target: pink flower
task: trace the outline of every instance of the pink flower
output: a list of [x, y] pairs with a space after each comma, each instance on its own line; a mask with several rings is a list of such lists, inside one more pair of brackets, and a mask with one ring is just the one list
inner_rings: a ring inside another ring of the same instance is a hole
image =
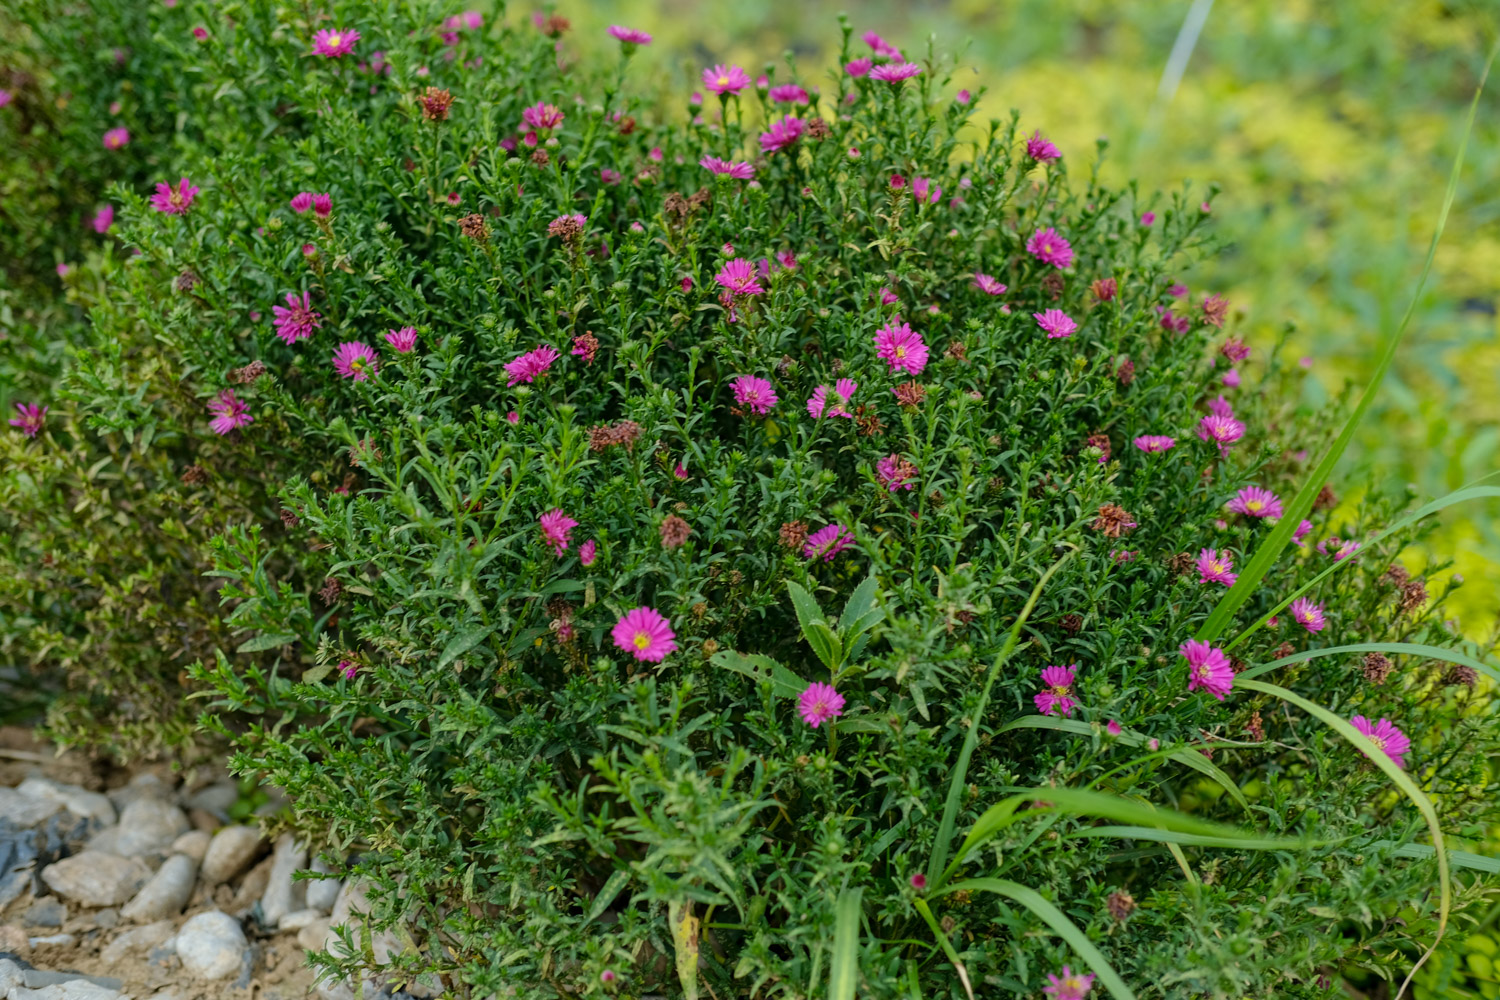
[[1135, 438], [1133, 442], [1135, 447], [1144, 452], [1163, 452], [1175, 446], [1175, 439], [1162, 435], [1144, 435]]
[[1236, 388], [1240, 386], [1242, 381], [1239, 372], [1235, 369], [1231, 368], [1224, 373], [1221, 380], [1223, 385], [1229, 388]]
[[1197, 431], [1201, 440], [1218, 442], [1221, 450], [1227, 452], [1228, 446], [1242, 438], [1245, 432], [1245, 425], [1232, 417], [1210, 414], [1200, 420]]
[[977, 271], [973, 277], [973, 286], [988, 295], [995, 296], [1007, 292], [1007, 287], [991, 276]]
[[107, 232], [112, 225], [115, 213], [112, 205], [106, 204], [98, 210], [92, 221], [92, 225], [96, 233], [102, 234]]
[[796, 84], [782, 84], [770, 89], [768, 95], [771, 101], [781, 103], [806, 104], [810, 102], [809, 95], [805, 89]]
[[1311, 521], [1303, 519], [1293, 533], [1292, 540], [1295, 544], [1301, 546], [1307, 535], [1312, 531], [1314, 526]]
[[644, 607], [631, 610], [621, 617], [612, 631], [612, 636], [617, 647], [639, 661], [659, 663], [669, 654], [677, 650], [676, 638], [668, 620], [654, 609]]
[[1049, 985], [1043, 988], [1043, 992], [1056, 1000], [1083, 1000], [1091, 989], [1095, 976], [1091, 974], [1078, 974], [1072, 973], [1069, 966], [1064, 965], [1061, 977], [1048, 973]]
[[941, 187], [934, 187], [929, 179], [922, 177], [915, 177], [912, 182], [912, 192], [914, 200], [919, 204], [925, 203], [936, 203], [941, 197]]
[[754, 165], [744, 161], [729, 161], [710, 155], [706, 155], [698, 161], [700, 166], [718, 175], [724, 175], [737, 179], [751, 179], [754, 175]]
[[616, 975], [613, 970], [606, 969], [601, 972], [600, 977], [601, 982], [606, 983], [612, 982], [616, 979]]
[[1220, 349], [1220, 353], [1233, 364], [1246, 360], [1250, 354], [1250, 349], [1239, 337], [1229, 337]]
[[1118, 736], [1122, 733], [1122, 728], [1118, 721], [1112, 719], [1107, 722], [1106, 727], [1107, 732], [1112, 736]]
[[1060, 269], [1066, 268], [1073, 262], [1074, 253], [1068, 241], [1049, 226], [1037, 231], [1027, 242], [1025, 250], [1044, 263], [1051, 264]]
[[881, 304], [886, 305], [891, 305], [899, 302], [899, 298], [894, 291], [887, 286], [882, 286], [878, 294]]
[[13, 96], [12, 91], [0, 89], [0, 109], [11, 103]]
[[318, 255], [318, 250], [315, 244], [307, 243], [302, 245], [301, 250], [304, 256], [304, 257], [311, 258]]
[[1383, 752], [1400, 768], [1405, 768], [1404, 755], [1410, 751], [1411, 741], [1404, 733], [1387, 719], [1382, 717], [1377, 723], [1373, 724], [1364, 716], [1356, 715], [1349, 720], [1353, 726]]
[[577, 521], [565, 515], [561, 508], [556, 508], [541, 515], [538, 520], [541, 530], [544, 543], [551, 545], [555, 556], [561, 556], [569, 547], [569, 532], [578, 525]]
[[585, 567], [591, 567], [597, 559], [597, 542], [593, 539], [589, 539], [580, 546], [578, 553], [581, 565]]
[[611, 25], [608, 30], [609, 35], [628, 46], [640, 46], [650, 44], [652, 40], [652, 36], [646, 32], [617, 25]]
[[1047, 162], [1061, 157], [1060, 149], [1037, 130], [1026, 142], [1026, 153], [1032, 159], [1038, 162]]
[[1175, 298], [1179, 298], [1188, 294], [1189, 289], [1184, 285], [1179, 282], [1174, 282], [1167, 290], [1169, 296]]
[[844, 68], [847, 74], [856, 78], [865, 77], [871, 70], [874, 64], [872, 59], [865, 57], [859, 57], [845, 64]]
[[360, 341], [340, 343], [333, 355], [333, 364], [340, 377], [351, 378], [358, 382], [367, 381], [378, 372], [378, 362], [376, 352], [368, 345]]
[[1188, 692], [1204, 687], [1218, 700], [1223, 701], [1225, 696], [1233, 687], [1234, 672], [1227, 656], [1223, 651], [1212, 646], [1206, 641], [1188, 640], [1178, 649], [1188, 662], [1189, 672]]
[[623, 176], [617, 171], [610, 168], [602, 168], [599, 174], [601, 182], [607, 185], [614, 185], [619, 183]]
[[235, 430], [249, 425], [255, 419], [248, 413], [248, 405], [231, 390], [222, 390], [207, 406], [208, 411], [215, 417], [210, 423], [210, 429], [220, 435], [226, 435]]
[[799, 714], [808, 725], [815, 729], [824, 722], [841, 715], [846, 701], [830, 684], [815, 682], [807, 687], [799, 697]]
[[128, 129], [121, 127], [115, 127], [104, 132], [102, 141], [105, 148], [111, 150], [119, 150], [129, 143], [130, 137]]
[[516, 425], [519, 423], [520, 419], [518, 412], [513, 410], [507, 412], [506, 417], [507, 422], [512, 425]]
[[736, 402], [755, 415], [762, 416], [768, 413], [778, 402], [778, 395], [770, 382], [762, 377], [746, 375], [738, 377], [731, 385]]
[[556, 106], [542, 102], [537, 103], [522, 110], [523, 127], [540, 131], [548, 131], [559, 127], [565, 118], [564, 113]]
[[888, 323], [878, 330], [874, 336], [878, 357], [887, 361], [892, 372], [903, 370], [913, 375], [919, 375], [925, 367], [930, 353], [921, 336], [904, 323]]
[[1072, 686], [1075, 680], [1078, 663], [1066, 666], [1049, 665], [1041, 671], [1041, 679], [1045, 687], [1044, 691], [1034, 696], [1034, 703], [1040, 714], [1070, 716], [1077, 703], [1072, 694]]
[[1155, 212], [1146, 212], [1141, 215], [1140, 220], [1140, 224], [1144, 227], [1149, 227], [1153, 225], [1156, 218]]
[[587, 222], [587, 217], [581, 214], [564, 214], [555, 218], [549, 223], [548, 230], [549, 236], [559, 237], [566, 241], [582, 238], [584, 228]]
[[293, 196], [289, 202], [290, 207], [296, 214], [302, 214], [311, 209], [313, 201], [313, 195], [309, 192], [303, 191]]
[[896, 452], [877, 461], [876, 466], [877, 477], [890, 493], [895, 493], [902, 489], [910, 491], [915, 487], [913, 482], [919, 471], [916, 466]]
[[9, 420], [9, 425], [18, 428], [26, 437], [36, 437], [45, 426], [45, 418], [49, 407], [32, 404], [15, 403], [19, 415]]
[[171, 215], [187, 214], [201, 188], [191, 185], [187, 178], [182, 176], [175, 191], [168, 183], [158, 181], [155, 193], [150, 200], [153, 207], [158, 211]]
[[769, 131], [761, 134], [759, 138], [761, 148], [764, 153], [771, 153], [785, 149], [796, 143], [805, 129], [805, 123], [801, 119], [791, 116], [787, 116], [771, 124]]
[[764, 288], [760, 285], [754, 265], [748, 260], [741, 258], [734, 258], [725, 263], [720, 272], [715, 275], [715, 280], [724, 288], [730, 292], [739, 295], [756, 295], [764, 293]]
[[776, 253], [775, 258], [776, 262], [781, 267], [788, 270], [798, 270], [798, 264], [795, 254], [788, 250], [781, 250]]
[[286, 297], [287, 306], [273, 306], [274, 323], [278, 336], [288, 345], [311, 336], [314, 330], [321, 326], [321, 315], [311, 309], [309, 293], [304, 291], [300, 299], [295, 293], [289, 293]]
[[1049, 339], [1068, 338], [1078, 329], [1077, 323], [1060, 310], [1053, 308], [1040, 313], [1032, 313], [1040, 328], [1046, 332]]
[[877, 33], [873, 31], [866, 31], [861, 38], [872, 48], [877, 56], [890, 59], [901, 59], [901, 54], [898, 49], [891, 45]]
[[558, 351], [550, 345], [544, 344], [515, 358], [504, 366], [509, 378], [506, 387], [512, 387], [519, 383], [530, 383], [547, 372], [553, 362], [560, 356]]
[[847, 408], [857, 387], [857, 382], [846, 378], [838, 380], [830, 398], [830, 390], [822, 384], [817, 387], [807, 402], [807, 410], [814, 419], [820, 419], [826, 415], [832, 417], [838, 416], [852, 419], [853, 415]]
[[751, 79], [743, 68], [736, 66], [725, 66], [720, 64], [703, 71], [702, 78], [703, 85], [712, 92], [719, 95], [735, 94], [751, 84]]
[[346, 659], [341, 659], [338, 664], [337, 668], [339, 673], [347, 680], [353, 680], [358, 672], [358, 665], [357, 661]]
[[357, 30], [349, 29], [324, 29], [317, 32], [314, 38], [313, 50], [315, 54], [330, 58], [338, 58], [350, 53], [361, 36]]
[[896, 84], [912, 78], [921, 73], [922, 69], [920, 65], [910, 62], [897, 63], [880, 65], [873, 68], [869, 74], [870, 79]]
[[815, 560], [821, 557], [825, 562], [832, 562], [837, 555], [852, 545], [855, 540], [851, 530], [840, 524], [830, 524], [808, 537], [804, 545], [804, 557], [810, 560]]
[[1293, 619], [1304, 627], [1310, 633], [1315, 633], [1320, 631], [1327, 625], [1324, 610], [1320, 605], [1309, 599], [1305, 598], [1298, 598], [1291, 603], [1290, 610]]
[[1227, 507], [1230, 511], [1257, 518], [1280, 518], [1283, 514], [1282, 501], [1273, 493], [1258, 486], [1249, 486], [1241, 489]]
[[921, 873], [914, 873], [909, 878], [909, 883], [913, 889], [919, 892], [924, 891], [927, 887], [928, 881], [925, 875]]
[[1200, 575], [1200, 583], [1216, 582], [1231, 587], [1237, 580], [1237, 574], [1233, 573], [1233, 555], [1227, 551], [1220, 553], [1215, 549], [1207, 548], [1201, 550], [1196, 562]]
[[193, 27], [190, 33], [197, 41], [201, 42], [205, 41], [210, 37], [207, 29], [201, 25]]
[[407, 326], [394, 330], [389, 330], [384, 334], [384, 338], [391, 347], [399, 353], [409, 353], [415, 348], [417, 341], [417, 330], [413, 327]]
[[327, 193], [321, 193], [312, 195], [312, 207], [315, 215], [320, 218], [327, 218], [331, 213], [331, 195]]
[[1210, 401], [1206, 404], [1211, 413], [1221, 417], [1232, 418], [1234, 415], [1232, 405], [1227, 399], [1221, 395]]

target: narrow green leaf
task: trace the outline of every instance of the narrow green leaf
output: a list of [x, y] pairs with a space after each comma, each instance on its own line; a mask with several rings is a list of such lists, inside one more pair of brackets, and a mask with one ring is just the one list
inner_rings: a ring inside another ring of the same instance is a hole
[[920, 898], [914, 900], [914, 904], [933, 934], [935, 939], [958, 974], [962, 985], [969, 1000], [974, 1000], [974, 994], [968, 976], [966, 968], [925, 900]]
[[[1470, 852], [1454, 850], [1448, 852], [1449, 861], [1457, 867], [1495, 874], [1500, 874], [1500, 859]], [[1410, 843], [1397, 846], [1393, 852], [1394, 856], [1424, 860], [1433, 858], [1436, 852], [1430, 845]]]
[[831, 1000], [854, 1000], [859, 980], [859, 965], [861, 906], [862, 888], [844, 889], [837, 902], [835, 935], [827, 996]]
[[297, 634], [289, 632], [275, 632], [273, 633], [263, 633], [243, 643], [236, 648], [236, 652], [243, 653], [258, 652], [276, 648], [296, 641]]
[[474, 626], [458, 632], [445, 646], [438, 660], [437, 667], [441, 668], [447, 666], [456, 659], [476, 646], [491, 634], [494, 626]]
[[816, 655], [831, 670], [836, 670], [842, 653], [836, 636], [828, 625], [817, 602], [804, 588], [792, 581], [787, 581], [787, 587], [803, 634]]
[[1250, 679], [1280, 667], [1327, 656], [1367, 652], [1376, 652], [1418, 656], [1468, 666], [1500, 682], [1500, 669], [1459, 651], [1424, 644], [1402, 643], [1360, 643], [1349, 645], [1302, 651], [1277, 660], [1250, 668], [1236, 675], [1236, 684], [1242, 679]]
[[1068, 833], [1069, 838], [1110, 838], [1143, 840], [1171, 844], [1241, 850], [1274, 851], [1279, 850], [1295, 850], [1309, 846], [1303, 842], [1272, 838], [1221, 836], [1210, 836], [1137, 826], [1103, 826], [1086, 828]]
[[628, 870], [620, 869], [611, 874], [596, 896], [584, 925], [591, 923], [602, 915], [630, 880], [631, 874]]

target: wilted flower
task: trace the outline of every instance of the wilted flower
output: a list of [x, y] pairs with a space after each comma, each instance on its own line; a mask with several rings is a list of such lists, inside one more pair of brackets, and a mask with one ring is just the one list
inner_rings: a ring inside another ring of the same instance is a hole
[[644, 607], [631, 610], [621, 617], [612, 631], [612, 636], [617, 647], [639, 661], [659, 663], [668, 655], [678, 649], [674, 633], [668, 620], [654, 609]]
[[1203, 303], [1202, 309], [1205, 322], [1217, 328], [1221, 328], [1227, 315], [1229, 303], [1227, 299], [1217, 294], [1213, 294], [1207, 297]]
[[585, 333], [575, 336], [570, 354], [582, 358], [585, 363], [590, 364], [595, 360], [600, 344], [598, 338], [589, 331], [585, 331]]
[[1118, 538], [1125, 532], [1138, 526], [1129, 512], [1116, 504], [1108, 503], [1099, 507], [1096, 518], [1091, 526], [1092, 530], [1100, 532], [1110, 538]]
[[1070, 716], [1077, 703], [1072, 694], [1072, 686], [1075, 681], [1078, 663], [1066, 666], [1049, 665], [1041, 671], [1041, 679], [1045, 687], [1044, 691], [1034, 696], [1034, 703], [1038, 711], [1044, 715], [1055, 715]]
[[523, 127], [545, 132], [559, 127], [565, 119], [564, 113], [554, 105], [543, 102], [539, 102], [523, 109], [522, 113]]
[[808, 725], [816, 729], [824, 722], [841, 715], [846, 700], [830, 684], [815, 682], [807, 687], [799, 697], [799, 714]]
[[692, 532], [691, 527], [686, 520], [676, 515], [670, 515], [665, 518], [660, 527], [660, 537], [663, 548], [668, 549], [677, 548], [685, 544]]
[[223, 390], [206, 406], [214, 418], [210, 423], [210, 429], [220, 435], [227, 435], [232, 431], [249, 425], [255, 419], [248, 413], [248, 405], [231, 390]]
[[548, 230], [549, 236], [560, 238], [565, 242], [572, 243], [577, 241], [582, 237], [587, 220], [586, 216], [579, 214], [564, 214], [555, 218], [549, 223]]
[[885, 458], [880, 459], [876, 464], [877, 477], [890, 493], [895, 493], [902, 489], [910, 491], [914, 488], [913, 480], [917, 477], [919, 469], [902, 455], [893, 453]]
[[1250, 354], [1250, 349], [1239, 337], [1229, 337], [1220, 349], [1220, 353], [1233, 364], [1246, 360]]
[[418, 96], [418, 101], [422, 109], [423, 116], [426, 120], [434, 122], [444, 121], [449, 118], [451, 106], [454, 100], [453, 96], [449, 90], [429, 86]]

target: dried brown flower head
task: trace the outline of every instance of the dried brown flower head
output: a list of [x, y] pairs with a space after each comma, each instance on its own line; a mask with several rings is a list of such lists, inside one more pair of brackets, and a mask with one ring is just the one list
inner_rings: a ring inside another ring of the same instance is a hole
[[1128, 386], [1134, 381], [1136, 374], [1136, 367], [1131, 359], [1122, 357], [1116, 369], [1115, 376], [1122, 386]]
[[779, 533], [780, 543], [783, 547], [794, 550], [800, 550], [805, 542], [808, 535], [808, 526], [803, 522], [798, 520], [790, 522], [783, 523]]
[[665, 549], [674, 549], [684, 545], [693, 531], [687, 521], [675, 515], [670, 515], [662, 523], [660, 530], [661, 543]]
[[927, 390], [925, 386], [912, 379], [895, 386], [893, 392], [899, 404], [905, 407], [918, 407], [924, 401]]
[[1363, 659], [1361, 670], [1364, 677], [1369, 683], [1376, 685], [1383, 685], [1393, 669], [1392, 661], [1380, 652], [1369, 652]]
[[1135, 901], [1131, 895], [1123, 890], [1116, 890], [1109, 895], [1106, 902], [1106, 908], [1113, 919], [1118, 922], [1123, 922], [1129, 917], [1136, 907]]
[[1112, 277], [1095, 280], [1090, 287], [1092, 293], [1096, 299], [1101, 302], [1109, 301], [1115, 298], [1118, 292], [1118, 281]]
[[418, 98], [424, 119], [433, 122], [444, 121], [448, 119], [454, 98], [450, 90], [428, 86]]
[[325, 579], [325, 583], [318, 593], [319, 598], [325, 606], [332, 606], [338, 602], [342, 593], [342, 586], [338, 580], [330, 577]]
[[1103, 505], [1099, 508], [1097, 516], [1091, 526], [1093, 530], [1103, 533], [1106, 537], [1115, 538], [1121, 537], [1125, 532], [1137, 526], [1130, 513], [1120, 506], [1111, 503]]
[[238, 384], [245, 384], [253, 382], [267, 372], [267, 366], [259, 360], [255, 360], [245, 366], [231, 370], [228, 374], [229, 381]]
[[205, 485], [209, 480], [208, 471], [198, 464], [192, 464], [182, 471], [180, 478], [183, 483], [189, 485]]
[[1229, 301], [1219, 294], [1214, 294], [1207, 297], [1203, 303], [1202, 310], [1205, 322], [1217, 328], [1221, 328], [1226, 318], [1229, 306]]
[[485, 245], [489, 240], [491, 231], [484, 217], [478, 214], [471, 214], [459, 219], [458, 224], [464, 235], [470, 239]]

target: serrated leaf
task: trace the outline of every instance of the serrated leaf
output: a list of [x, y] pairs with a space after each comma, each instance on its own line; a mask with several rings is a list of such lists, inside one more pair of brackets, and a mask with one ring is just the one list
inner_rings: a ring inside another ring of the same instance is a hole
[[[875, 604], [878, 588], [878, 582], [875, 574], [871, 572], [858, 586], [847, 601], [840, 619], [839, 625], [846, 637], [864, 629], [856, 629], [856, 624], [878, 610]], [[884, 615], [882, 611], [880, 616], [873, 619], [864, 628], [870, 627]]]
[[788, 668], [771, 658], [762, 654], [745, 655], [734, 651], [725, 650], [715, 654], [710, 661], [713, 665], [740, 673], [757, 681], [771, 684], [774, 696], [796, 700], [808, 685]]

